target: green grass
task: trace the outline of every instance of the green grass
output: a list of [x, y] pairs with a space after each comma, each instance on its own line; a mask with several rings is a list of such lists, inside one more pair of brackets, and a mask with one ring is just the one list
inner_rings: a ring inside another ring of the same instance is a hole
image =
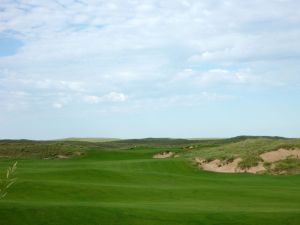
[[[190, 150], [182, 150], [182, 145], [187, 144], [182, 140], [175, 142], [181, 144], [176, 147], [169, 147], [173, 144], [168, 140], [158, 140], [165, 145], [160, 147], [155, 146], [149, 147], [139, 146], [132, 148], [132, 140], [127, 143], [127, 150], [122, 141], [123, 151], [116, 148], [109, 150], [105, 150], [99, 145], [85, 145], [84, 149], [88, 152], [83, 156], [66, 160], [48, 160], [24, 158], [19, 158], [17, 174], [18, 181], [9, 191], [7, 197], [0, 202], [0, 224], [7, 225], [152, 225], [261, 225], [271, 224], [276, 225], [298, 225], [300, 220], [300, 175], [286, 176], [238, 174], [222, 174], [199, 171], [185, 157], [166, 159], [153, 159], [152, 155], [156, 152], [167, 150], [172, 150], [187, 154], [191, 154]], [[200, 142], [194, 154], [204, 151], [207, 155], [207, 149], [220, 148], [221, 143]], [[0, 171], [4, 171], [14, 160], [5, 158], [0, 160]], [[235, 143], [223, 143], [224, 147], [229, 154], [237, 154], [228, 146], [235, 146]], [[263, 140], [259, 140], [258, 146], [262, 145]], [[280, 145], [280, 141], [272, 146]], [[237, 149], [244, 144], [240, 143]]]

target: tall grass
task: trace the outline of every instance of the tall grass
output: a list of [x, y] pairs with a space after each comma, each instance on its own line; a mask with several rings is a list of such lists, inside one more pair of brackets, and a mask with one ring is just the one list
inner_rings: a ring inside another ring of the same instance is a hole
[[0, 180], [0, 199], [4, 198], [7, 194], [7, 190], [16, 182], [17, 178], [16, 179], [15, 174], [17, 167], [17, 162], [16, 162], [10, 167], [8, 167], [8, 168], [5, 175]]

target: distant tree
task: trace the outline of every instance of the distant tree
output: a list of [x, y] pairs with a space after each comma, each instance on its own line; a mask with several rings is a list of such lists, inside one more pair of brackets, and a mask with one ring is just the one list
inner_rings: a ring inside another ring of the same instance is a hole
[[2, 178], [0, 178], [0, 199], [4, 198], [7, 194], [7, 190], [16, 182], [17, 178], [15, 176], [15, 172], [17, 168], [17, 162], [15, 162], [10, 168], [9, 166], [6, 172]]

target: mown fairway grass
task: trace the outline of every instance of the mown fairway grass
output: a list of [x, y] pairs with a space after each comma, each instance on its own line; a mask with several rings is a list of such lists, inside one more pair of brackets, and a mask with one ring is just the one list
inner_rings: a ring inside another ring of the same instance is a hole
[[[300, 175], [288, 176], [256, 175], [244, 174], [222, 174], [199, 171], [184, 158], [158, 159], [152, 159], [152, 154], [159, 149], [143, 148], [136, 148], [131, 150], [91, 150], [82, 157], [65, 160], [18, 159], [18, 181], [10, 190], [6, 198], [0, 201], [0, 225], [7, 225], [168, 225], [231, 225], [235, 224], [252, 225], [300, 225]], [[11, 159], [2, 159], [0, 163], [2, 171], [14, 161]]]

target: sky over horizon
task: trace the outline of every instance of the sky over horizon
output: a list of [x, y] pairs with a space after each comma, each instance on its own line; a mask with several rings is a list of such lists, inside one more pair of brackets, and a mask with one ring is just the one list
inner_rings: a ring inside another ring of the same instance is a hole
[[264, 135], [294, 137], [300, 137], [300, 1], [296, 0], [144, 0], [58, 0], [54, 1], [18, 0], [1, 0], [0, 9], [0, 139], [7, 138], [51, 139], [69, 137], [105, 137], [128, 138], [157, 137], [228, 137], [240, 135]]

